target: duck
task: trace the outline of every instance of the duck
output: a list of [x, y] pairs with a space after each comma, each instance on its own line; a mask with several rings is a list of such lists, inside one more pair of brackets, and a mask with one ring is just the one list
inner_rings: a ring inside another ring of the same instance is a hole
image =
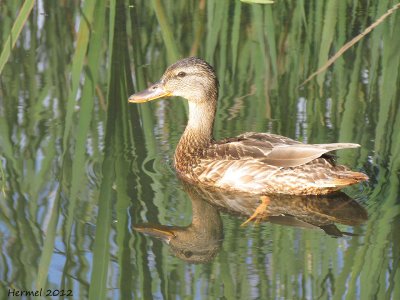
[[256, 194], [323, 195], [335, 192], [345, 187], [368, 180], [368, 176], [364, 173], [350, 170], [347, 166], [337, 164], [331, 152], [336, 150], [361, 147], [358, 143], [306, 144], [280, 135], [269, 133], [247, 132], [234, 137], [217, 140], [213, 139], [213, 126], [216, 115], [219, 83], [214, 68], [202, 58], [190, 57], [181, 59], [167, 68], [161, 79], [144, 90], [131, 95], [128, 99], [128, 103], [142, 103], [161, 98], [180, 97], [187, 100], [189, 111], [187, 125], [177, 145], [174, 156], [174, 164], [178, 177], [195, 184], [214, 187], [218, 189]]

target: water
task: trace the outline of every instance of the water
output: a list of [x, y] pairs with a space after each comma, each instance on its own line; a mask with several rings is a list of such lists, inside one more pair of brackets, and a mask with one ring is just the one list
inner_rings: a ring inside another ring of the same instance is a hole
[[[38, 1], [0, 77], [0, 157], [1, 161], [0, 226], [0, 298], [6, 298], [11, 291], [49, 291], [54, 299], [71, 290], [69, 299], [182, 299], [302, 299], [396, 299], [400, 297], [399, 272], [399, 195], [400, 137], [399, 90], [400, 41], [394, 28], [400, 27], [400, 14], [395, 13], [348, 51], [325, 73], [300, 88], [300, 84], [346, 42], [390, 8], [391, 1], [381, 1], [366, 9], [361, 2], [310, 1], [291, 4], [280, 2], [270, 6], [242, 4], [238, 1], [130, 1], [121, 1], [116, 5], [100, 0], [81, 4]], [[338, 152], [338, 161], [369, 175], [370, 181], [344, 190], [345, 194], [320, 199], [279, 197], [271, 200], [270, 217], [241, 226], [260, 202], [253, 197], [203, 190], [180, 182], [173, 169], [172, 154], [188, 119], [184, 100], [175, 98], [139, 105], [127, 104], [127, 96], [159, 79], [166, 67], [177, 59], [191, 55], [202, 57], [215, 67], [220, 83], [219, 103], [214, 132], [216, 139], [232, 136], [248, 131], [272, 132], [310, 143], [349, 142], [362, 144], [361, 148]], [[1, 5], [0, 36], [1, 50], [20, 3], [12, 2]], [[165, 243], [171, 233], [182, 238]], [[90, 35], [85, 35], [85, 24], [90, 24]]]

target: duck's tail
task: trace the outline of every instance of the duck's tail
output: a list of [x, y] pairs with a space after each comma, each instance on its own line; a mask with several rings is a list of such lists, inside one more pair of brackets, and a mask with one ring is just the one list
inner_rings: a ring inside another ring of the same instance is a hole
[[367, 181], [369, 178], [366, 174], [359, 172], [349, 171], [345, 171], [347, 172], [340, 173], [340, 175], [336, 178], [332, 178], [332, 183], [336, 186], [341, 188], [347, 186], [351, 185], [356, 184], [363, 181]]

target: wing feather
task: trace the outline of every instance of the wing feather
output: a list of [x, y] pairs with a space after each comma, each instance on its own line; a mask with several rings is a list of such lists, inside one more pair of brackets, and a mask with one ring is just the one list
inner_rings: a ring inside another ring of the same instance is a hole
[[293, 145], [275, 146], [272, 150], [262, 161], [268, 164], [280, 167], [294, 167], [302, 165], [307, 163], [331, 151], [342, 149], [360, 147], [356, 144], [342, 143], [336, 143], [334, 144], [299, 144]]
[[269, 165], [279, 167], [296, 167], [307, 163], [331, 151], [342, 149], [359, 147], [359, 144], [347, 143], [317, 144], [306, 144], [278, 135], [263, 133], [257, 133], [249, 132], [235, 137], [216, 142], [205, 152], [205, 159], [230, 160], [258, 160]]

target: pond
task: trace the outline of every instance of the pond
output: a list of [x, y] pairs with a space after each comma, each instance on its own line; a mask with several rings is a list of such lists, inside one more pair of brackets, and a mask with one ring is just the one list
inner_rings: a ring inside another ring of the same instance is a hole
[[[400, 299], [400, 202], [399, 191], [400, 157], [400, 40], [400, 11], [395, 11], [336, 60], [334, 64], [303, 85], [303, 81], [327, 62], [340, 48], [387, 12], [397, 1], [277, 1], [273, 4], [250, 4], [239, 1], [163, 1], [107, 0], [85, 1], [28, 1], [7, 1], [0, 6], [0, 52], [4, 49], [14, 21], [23, 4], [33, 7], [0, 74], [0, 247], [0, 298], [19, 297], [22, 292], [39, 292], [42, 298], [102, 299]], [[337, 151], [337, 161], [369, 176], [368, 181], [344, 189], [341, 194], [321, 197], [272, 197], [263, 218], [243, 224], [260, 204], [260, 197], [205, 188], [179, 181], [173, 166], [173, 155], [188, 118], [187, 102], [177, 97], [140, 104], [128, 103], [128, 97], [158, 80], [168, 66], [182, 57], [200, 56], [215, 68], [219, 81], [219, 98], [213, 137], [220, 139], [252, 131], [279, 134], [307, 143], [347, 142], [361, 144], [360, 148]], [[23, 298], [36, 298], [23, 293]]]

